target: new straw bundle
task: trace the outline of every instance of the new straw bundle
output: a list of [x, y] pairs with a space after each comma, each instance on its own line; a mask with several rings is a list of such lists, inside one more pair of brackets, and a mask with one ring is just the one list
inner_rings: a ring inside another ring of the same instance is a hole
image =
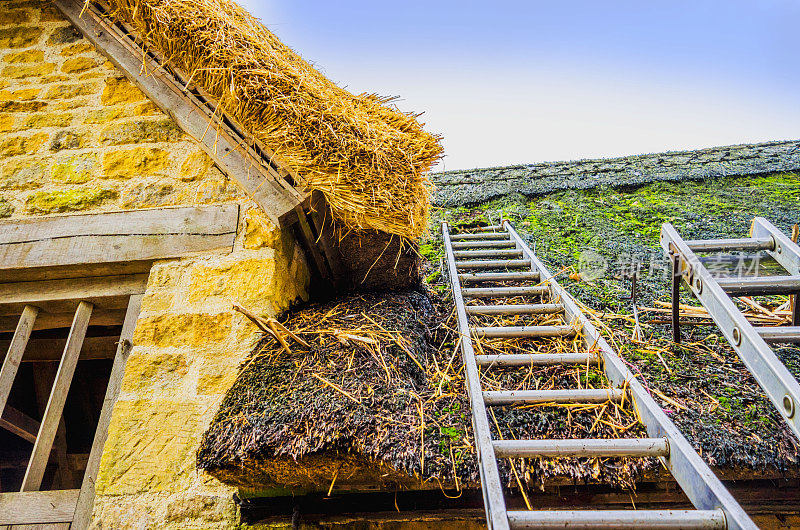
[[283, 166], [301, 175], [309, 188], [323, 192], [335, 216], [348, 228], [375, 229], [406, 237], [417, 237], [425, 231], [429, 207], [430, 184], [424, 174], [442, 157], [441, 137], [425, 132], [414, 114], [403, 113], [388, 105], [393, 99], [370, 94], [353, 95], [326, 78], [285, 45], [260, 22], [231, 0], [109, 0], [113, 17], [132, 26], [149, 46], [158, 51], [173, 65], [188, 74], [192, 80], [220, 102], [221, 107], [275, 154]]

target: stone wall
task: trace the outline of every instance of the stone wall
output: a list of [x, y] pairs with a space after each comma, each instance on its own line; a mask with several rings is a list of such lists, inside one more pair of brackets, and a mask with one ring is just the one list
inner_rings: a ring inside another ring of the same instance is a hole
[[115, 68], [53, 7], [46, 3], [27, 0], [0, 0], [0, 218], [91, 210], [133, 209], [167, 205], [209, 203], [235, 199], [244, 196], [225, 177], [192, 139], [186, 135]]
[[238, 523], [232, 489], [195, 470], [197, 444], [257, 338], [255, 327], [230, 307], [235, 300], [259, 314], [275, 315], [307, 296], [309, 277], [304, 257], [289, 233], [280, 231], [227, 179], [197, 145], [118, 71], [45, 0], [0, 0], [0, 218], [22, 218], [41, 215], [239, 201], [242, 213], [233, 253], [159, 262], [152, 268], [123, 382], [121, 397], [116, 404], [97, 482], [93, 526], [100, 528], [226, 528]]

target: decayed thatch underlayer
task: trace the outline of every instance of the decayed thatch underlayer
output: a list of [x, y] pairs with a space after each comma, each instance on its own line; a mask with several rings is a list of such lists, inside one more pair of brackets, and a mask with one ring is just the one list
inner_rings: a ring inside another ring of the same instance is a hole
[[[310, 347], [289, 339], [290, 353], [271, 337], [264, 338], [244, 366], [201, 444], [197, 465], [227, 483], [254, 489], [285, 488], [295, 493], [328, 490], [333, 482], [338, 490], [407, 487], [457, 487], [478, 484], [468, 406], [449, 306], [418, 290], [392, 293], [358, 295], [322, 305], [313, 305], [294, 313], [283, 323]], [[634, 416], [629, 410], [614, 411], [614, 406], [593, 405], [583, 410], [544, 407], [527, 409], [497, 408], [491, 418], [506, 438], [579, 437], [616, 437], [642, 434]], [[630, 488], [644, 471], [657, 469], [653, 461], [630, 459], [565, 459], [516, 462], [514, 471], [506, 463], [500, 467], [504, 480], [513, 488], [535, 489], [553, 477], [578, 482], [601, 482]], [[501, 383], [511, 388], [541, 388], [574, 387], [576, 383], [603, 385], [602, 374], [596, 367], [537, 367], [516, 372], [516, 376], [497, 374], [486, 385]], [[517, 344], [511, 348], [523, 348], [531, 345]], [[572, 347], [565, 338], [563, 348]]]
[[306, 180], [309, 189], [323, 192], [336, 218], [350, 229], [373, 229], [411, 238], [421, 235], [425, 231], [429, 206], [429, 182], [424, 175], [442, 156], [441, 138], [425, 132], [414, 114], [400, 112], [388, 104], [394, 99], [370, 94], [353, 95], [331, 82], [285, 45], [260, 22], [231, 0], [108, 0], [114, 17], [133, 26], [148, 45], [160, 53], [220, 102], [222, 108], [274, 153], [283, 166], [294, 171]]

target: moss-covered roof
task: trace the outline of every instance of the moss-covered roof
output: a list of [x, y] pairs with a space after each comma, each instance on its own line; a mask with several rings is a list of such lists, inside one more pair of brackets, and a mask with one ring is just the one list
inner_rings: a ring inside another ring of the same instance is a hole
[[722, 176], [749, 175], [800, 170], [800, 140], [715, 147], [706, 149], [645, 154], [614, 158], [540, 163], [479, 169], [446, 171], [432, 174], [431, 179], [436, 185], [433, 201], [436, 206], [449, 207], [476, 204], [511, 194], [532, 196], [570, 189], [589, 189], [598, 187], [635, 186], [661, 181], [697, 180]]

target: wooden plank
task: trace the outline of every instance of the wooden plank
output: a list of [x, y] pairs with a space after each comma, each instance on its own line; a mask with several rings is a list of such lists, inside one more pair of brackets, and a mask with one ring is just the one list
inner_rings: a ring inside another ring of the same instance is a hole
[[0, 283], [0, 316], [18, 314], [24, 305], [33, 305], [48, 313], [74, 312], [80, 300], [91, 302], [96, 308], [109, 309], [121, 309], [127, 307], [127, 300], [130, 295], [144, 293], [149, 274], [137, 274], [135, 275], [109, 276], [38, 281], [27, 281], [8, 283]]
[[22, 484], [21, 491], [35, 491], [39, 489], [46, 465], [51, 451], [79, 355], [88, 325], [92, 310], [92, 304], [82, 301], [76, 312], [54, 383], [33, 451], [31, 459]]
[[[67, 338], [31, 338], [28, 342], [28, 346], [22, 358], [21, 363], [38, 362], [56, 362], [60, 361]], [[79, 360], [90, 360], [113, 359], [117, 348], [118, 336], [99, 336], [85, 338]], [[7, 348], [10, 341], [0, 339], [0, 352]], [[94, 325], [94, 318], [89, 323]]]
[[108, 430], [114, 406], [120, 392], [125, 366], [131, 347], [131, 340], [140, 310], [142, 295], [133, 295], [130, 299], [128, 308], [111, 372], [105, 396], [88, 461], [75, 514], [73, 529], [80, 530], [87, 528], [90, 522], [95, 493], [95, 481], [99, 470], [102, 453], [108, 436]]
[[10, 525], [19, 524], [68, 523], [72, 521], [80, 490], [74, 489], [72, 490], [63, 490], [36, 492], [13, 492], [0, 494], [0, 524]]
[[[44, 313], [40, 313], [34, 324], [34, 331], [39, 330], [62, 328], [69, 328], [74, 317], [74, 311], [69, 313], [48, 314]], [[125, 314], [125, 309], [114, 309], [112, 310], [99, 310], [92, 313], [91, 325], [96, 326], [107, 326], [122, 325]], [[0, 332], [5, 333], [14, 331], [18, 317], [0, 316]]]
[[38, 281], [71, 278], [84, 278], [91, 277], [148, 273], [152, 266], [154, 260], [134, 260], [134, 261], [53, 266], [34, 268], [0, 269], [0, 283], [13, 283], [21, 281]]
[[0, 418], [0, 427], [1, 427], [19, 436], [29, 442], [34, 443], [40, 426], [39, 422], [10, 405], [7, 404]]
[[[73, 487], [71, 462], [67, 459], [66, 430], [63, 413], [60, 418], [54, 441], [54, 450], [49, 454], [48, 462], [54, 460], [57, 465], [57, 472], [52, 485], [47, 489], [67, 489]], [[57, 367], [50, 363], [34, 367], [34, 383], [36, 400], [39, 407], [40, 414], [44, 417], [49, 396], [55, 377]]]
[[39, 309], [32, 306], [26, 306], [23, 310], [16, 327], [15, 331], [0, 369], [0, 414], [4, 411], [12, 386], [36, 319]]
[[268, 160], [254, 154], [247, 139], [243, 138], [221, 123], [219, 115], [214, 115], [215, 110], [196, 98], [149, 54], [145, 54], [140, 47], [107, 20], [97, 15], [91, 7], [82, 13], [85, 4], [79, 0], [55, 0], [55, 5], [88, 39], [162, 110], [174, 120], [184, 132], [193, 137], [226, 175], [239, 184], [252, 199], [260, 206], [276, 225], [280, 224], [280, 219], [303, 200], [303, 195], [286, 182]]
[[63, 216], [53, 216], [0, 222], [0, 270], [50, 267], [70, 265], [151, 260], [181, 257], [216, 251], [231, 251], [238, 224], [238, 204], [197, 207], [169, 208]]

